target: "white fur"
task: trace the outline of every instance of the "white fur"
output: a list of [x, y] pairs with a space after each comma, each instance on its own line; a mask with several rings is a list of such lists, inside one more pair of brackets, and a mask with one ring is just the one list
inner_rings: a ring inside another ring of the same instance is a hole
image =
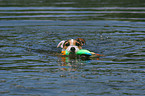
[[70, 52], [72, 50], [70, 50], [73, 46], [75, 48], [75, 52], [76, 52], [80, 49], [76, 46], [70, 45], [72, 46], [69, 46], [66, 50]]
[[71, 41], [71, 45], [69, 46], [73, 46], [73, 44], [74, 40], [72, 38]]
[[[78, 48], [78, 46], [73, 45], [74, 41], [74, 39], [71, 39], [70, 44], [71, 45], [67, 47], [69, 48], [65, 49], [70, 52], [72, 47], [76, 48], [75, 49], [75, 53], [76, 52], [81, 49]], [[65, 42], [65, 40], [62, 40], [57, 46], [58, 47], [56, 48], [61, 47], [63, 52], [64, 51], [66, 50], [62, 48], [64, 47], [63, 46]]]
[[65, 40], [63, 40], [57, 45], [57, 49], [59, 47], [63, 48], [63, 44], [65, 43]]

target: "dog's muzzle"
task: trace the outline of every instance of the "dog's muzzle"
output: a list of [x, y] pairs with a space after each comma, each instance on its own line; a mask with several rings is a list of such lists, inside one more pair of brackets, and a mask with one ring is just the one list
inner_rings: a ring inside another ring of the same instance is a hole
[[73, 47], [71, 47], [70, 51], [73, 52], [75, 52], [76, 49]]
[[70, 52], [76, 52], [80, 49], [76, 46], [70, 46], [65, 50], [68, 50]]

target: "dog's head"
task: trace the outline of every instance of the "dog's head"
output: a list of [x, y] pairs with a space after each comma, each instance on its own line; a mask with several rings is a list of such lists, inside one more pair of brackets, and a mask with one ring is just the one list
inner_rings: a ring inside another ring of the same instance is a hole
[[81, 38], [76, 38], [78, 39], [72, 39], [64, 41], [66, 40], [64, 40], [59, 43], [57, 47], [59, 47], [63, 48], [63, 49], [68, 51], [71, 52], [76, 52], [81, 49], [83, 48], [81, 47], [85, 44], [85, 40]]

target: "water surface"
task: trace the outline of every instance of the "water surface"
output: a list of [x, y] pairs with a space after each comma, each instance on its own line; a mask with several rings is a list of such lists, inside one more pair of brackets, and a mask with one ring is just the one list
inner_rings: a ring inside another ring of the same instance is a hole
[[[12, 1], [14, 0], [0, 0], [0, 71], [0, 95], [3, 96], [144, 96], [145, 94], [145, 50], [144, 52], [145, 46], [145, 14], [144, 0], [142, 3], [135, 1], [130, 3], [131, 0], [126, 1], [124, 0], [117, 2], [105, 0], [101, 1], [96, 0], [78, 0], [80, 1], [72, 0], [70, 1], [64, 0], [64, 2], [57, 0], [50, 1], [40, 0], [35, 1], [31, 0], [26, 0], [22, 2], [18, 0]], [[61, 49], [56, 47], [61, 40], [66, 40], [72, 38], [78, 38], [78, 37], [86, 39], [86, 44], [83, 48], [105, 55], [99, 59], [88, 60], [84, 61], [78, 59], [74, 60], [55, 55], [61, 51]]]

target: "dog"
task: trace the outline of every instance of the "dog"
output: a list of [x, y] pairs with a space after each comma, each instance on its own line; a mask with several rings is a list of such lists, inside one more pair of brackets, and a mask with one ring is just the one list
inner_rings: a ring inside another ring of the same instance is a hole
[[59, 43], [57, 46], [57, 48], [60, 47], [62, 48], [62, 52], [63, 51], [67, 50], [70, 54], [68, 55], [71, 57], [76, 57], [75, 53], [81, 49], [82, 49], [82, 47], [86, 42], [85, 43], [85, 39], [82, 38], [79, 38], [75, 39], [63, 40], [60, 42]]

